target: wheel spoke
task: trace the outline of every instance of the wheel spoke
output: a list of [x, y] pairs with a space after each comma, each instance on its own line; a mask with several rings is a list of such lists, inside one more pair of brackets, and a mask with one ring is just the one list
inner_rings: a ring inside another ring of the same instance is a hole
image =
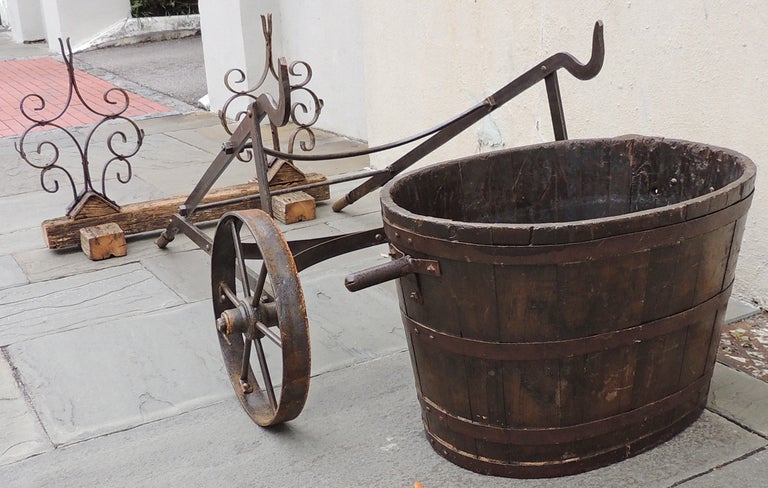
[[241, 383], [247, 383], [249, 374], [250, 364], [250, 357], [251, 345], [252, 341], [250, 339], [246, 338], [244, 346], [244, 350], [242, 360], [240, 377]]
[[242, 244], [238, 230], [234, 220], [232, 220], [230, 227], [234, 243], [237, 274], [242, 284], [244, 296], [247, 297], [251, 296], [250, 284], [248, 279], [248, 275], [243, 257], [241, 252]]
[[220, 285], [220, 289], [233, 306], [236, 307], [239, 303], [239, 299], [236, 295], [235, 291], [231, 289], [227, 283], [222, 282]]
[[260, 339], [255, 339], [254, 342], [256, 346], [257, 354], [264, 382], [264, 389], [268, 397], [271, 406], [273, 410], [277, 410], [277, 402], [271, 377], [269, 371], [268, 366], [263, 348]]
[[282, 349], [282, 342], [280, 336], [278, 335], [271, 329], [265, 324], [260, 321], [256, 323], [256, 329], [276, 345]]
[[266, 262], [262, 260], [262, 263], [255, 289], [254, 294], [251, 300], [251, 306], [255, 308], [258, 306], [263, 292], [266, 281], [267, 275]]

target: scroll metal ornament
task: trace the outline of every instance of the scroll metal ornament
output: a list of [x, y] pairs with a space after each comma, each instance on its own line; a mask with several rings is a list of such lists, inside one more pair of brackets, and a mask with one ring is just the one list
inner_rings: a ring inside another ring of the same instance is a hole
[[[295, 100], [297, 94], [305, 101], [293, 101], [290, 107], [288, 121], [297, 127], [290, 134], [285, 152], [289, 154], [294, 154], [297, 142], [301, 151], [310, 152], [315, 148], [316, 139], [312, 126], [318, 121], [324, 102], [307, 86], [312, 78], [312, 70], [308, 62], [297, 60], [288, 65], [290, 99]], [[272, 49], [272, 21], [271, 14], [261, 16], [263, 32], [265, 40], [265, 63], [259, 81], [247, 88], [237, 87], [247, 81], [244, 71], [240, 69], [230, 69], [224, 76], [225, 87], [232, 94], [218, 113], [221, 124], [229, 135], [233, 135], [233, 129], [230, 125], [230, 121], [238, 122], [247, 115], [245, 110], [234, 112], [234, 105], [243, 106], [243, 100], [249, 105], [263, 95], [262, 90], [270, 77], [279, 84], [283, 83], [279, 69], [276, 69]], [[272, 150], [282, 151], [276, 124], [270, 120]], [[248, 150], [238, 155], [238, 159], [246, 162], [252, 159], [252, 153]], [[270, 168], [275, 162], [275, 158], [267, 163]], [[280, 64], [285, 63], [281, 57]]]
[[[87, 200], [95, 198], [117, 211], [120, 207], [107, 194], [107, 175], [114, 173], [118, 182], [125, 184], [131, 180], [133, 173], [130, 158], [137, 154], [143, 143], [144, 133], [135, 122], [125, 115], [130, 105], [128, 92], [116, 86], [106, 90], [101, 98], [108, 105], [107, 109], [102, 109], [87, 101], [79, 89], [75, 72], [73, 55], [69, 39], [65, 43], [59, 38], [60, 49], [68, 75], [68, 88], [66, 100], [62, 108], [51, 116], [45, 114], [47, 103], [44, 97], [37, 93], [28, 94], [20, 101], [20, 112], [31, 124], [22, 134], [16, 146], [17, 151], [25, 162], [40, 171], [40, 184], [47, 193], [57, 193], [62, 187], [61, 179], [71, 189], [74, 199], [67, 211], [67, 215], [73, 217]], [[74, 132], [64, 127], [61, 120], [76, 100], [100, 119], [86, 134], [84, 141], [80, 141]], [[93, 165], [93, 142], [97, 139], [106, 143], [108, 154], [99, 172]], [[75, 178], [77, 163], [73, 161], [65, 165], [65, 152], [61, 149], [64, 144], [75, 148], [75, 155], [71, 158], [78, 161], [82, 175], [82, 180]], [[33, 135], [41, 135], [34, 129], [55, 130], [44, 135], [48, 139], [41, 142], [32, 142]], [[114, 122], [126, 122], [129, 126], [109, 132], [109, 125]], [[64, 142], [48, 137], [49, 133], [63, 135]], [[105, 127], [107, 131], [103, 138], [99, 130]], [[95, 180], [94, 173], [101, 177]]]

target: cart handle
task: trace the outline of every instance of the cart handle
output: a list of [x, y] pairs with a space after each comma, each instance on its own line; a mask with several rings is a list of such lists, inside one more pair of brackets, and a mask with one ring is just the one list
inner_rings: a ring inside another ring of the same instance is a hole
[[419, 259], [415, 259], [408, 255], [404, 255], [398, 258], [384, 264], [375, 266], [349, 275], [345, 278], [345, 286], [349, 291], [354, 292], [414, 273], [436, 276], [440, 276], [441, 272], [439, 262], [433, 260]]

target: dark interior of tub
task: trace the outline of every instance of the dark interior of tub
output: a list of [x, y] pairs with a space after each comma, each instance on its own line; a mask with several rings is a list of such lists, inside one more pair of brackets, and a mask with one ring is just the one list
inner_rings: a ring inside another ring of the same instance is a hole
[[745, 166], [734, 153], [725, 152], [699, 144], [659, 139], [614, 139], [610, 140], [567, 141], [528, 148], [513, 149], [484, 154], [426, 168], [401, 177], [391, 188], [390, 193], [395, 204], [415, 214], [465, 222], [488, 223], [534, 223], [565, 222], [614, 216], [672, 205], [717, 191], [743, 175]]

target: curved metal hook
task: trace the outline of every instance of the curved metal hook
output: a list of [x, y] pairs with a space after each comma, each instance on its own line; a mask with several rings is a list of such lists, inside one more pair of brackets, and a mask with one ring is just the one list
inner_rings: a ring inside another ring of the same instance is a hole
[[257, 108], [262, 114], [266, 114], [273, 125], [280, 127], [286, 124], [289, 120], [291, 112], [291, 89], [289, 77], [289, 73], [286, 59], [282, 57], [278, 61], [279, 67], [279, 73], [278, 80], [279, 90], [277, 104], [269, 94], [262, 94], [257, 98], [255, 103]]
[[555, 71], [560, 68], [567, 70], [574, 77], [581, 80], [588, 80], [596, 76], [600, 71], [603, 65], [605, 52], [605, 48], [603, 32], [603, 21], [597, 20], [593, 29], [592, 50], [590, 60], [585, 64], [580, 63], [573, 55], [564, 52], [558, 53], [550, 57], [541, 64], [541, 71], [546, 75]]

